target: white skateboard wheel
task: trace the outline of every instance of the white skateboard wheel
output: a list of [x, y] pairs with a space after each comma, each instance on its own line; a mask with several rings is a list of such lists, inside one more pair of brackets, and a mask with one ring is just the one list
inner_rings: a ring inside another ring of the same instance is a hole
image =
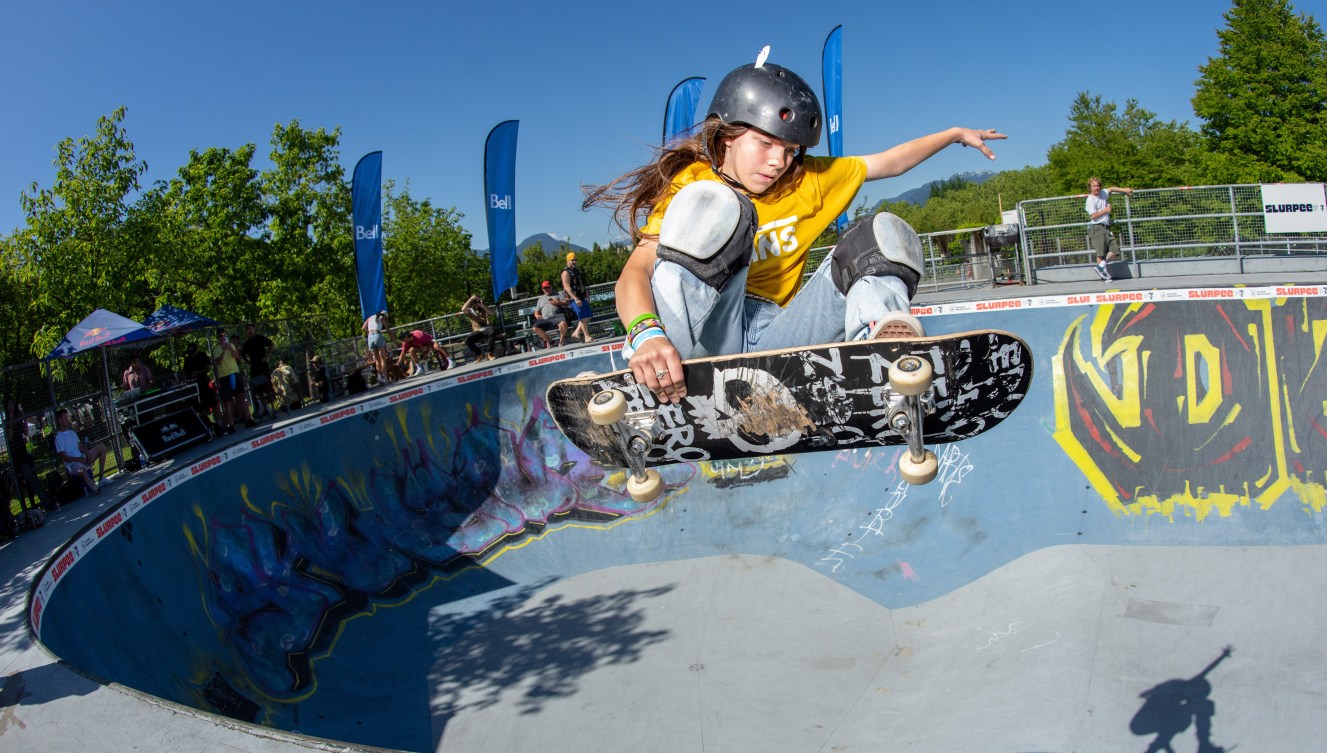
[[656, 469], [647, 469], [644, 479], [637, 479], [633, 474], [629, 477], [626, 486], [627, 491], [634, 501], [641, 503], [646, 503], [654, 500], [662, 493], [664, 486], [661, 476]]
[[622, 419], [627, 411], [627, 404], [625, 396], [620, 391], [613, 389], [598, 392], [588, 403], [587, 407], [590, 418], [597, 425], [611, 425]]
[[922, 485], [928, 483], [934, 479], [938, 471], [938, 460], [933, 451], [926, 450], [921, 461], [914, 461], [910, 451], [905, 451], [899, 460], [898, 464], [901, 477], [908, 483], [914, 485]]
[[888, 380], [891, 388], [897, 393], [908, 396], [917, 396], [923, 394], [930, 387], [933, 377], [933, 370], [930, 362], [923, 358], [911, 355], [898, 358], [890, 368], [888, 374]]
[[582, 371], [576, 375], [576, 379], [580, 379], [594, 377], [599, 375], [599, 372], [593, 371]]

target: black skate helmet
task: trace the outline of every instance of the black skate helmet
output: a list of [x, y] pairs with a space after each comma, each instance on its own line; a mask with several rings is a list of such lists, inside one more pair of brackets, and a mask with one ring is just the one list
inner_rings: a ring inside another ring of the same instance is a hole
[[763, 56], [758, 62], [736, 68], [725, 76], [716, 89], [707, 117], [718, 117], [726, 123], [749, 125], [783, 140], [798, 144], [804, 151], [818, 145], [822, 122], [819, 101], [812, 88], [797, 74], [779, 65], [763, 62]]

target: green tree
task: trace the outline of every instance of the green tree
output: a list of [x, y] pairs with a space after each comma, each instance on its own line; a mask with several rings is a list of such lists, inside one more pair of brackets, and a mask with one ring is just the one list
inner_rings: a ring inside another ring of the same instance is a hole
[[154, 223], [157, 235], [148, 275], [159, 303], [170, 303], [226, 322], [259, 318], [259, 302], [265, 280], [272, 276], [274, 266], [266, 238], [267, 210], [257, 172], [251, 165], [257, 147], [248, 143], [238, 149], [210, 148], [201, 152], [191, 150], [189, 162], [179, 169], [177, 177], [144, 195], [134, 213]]
[[26, 315], [36, 324], [29, 350], [34, 355], [43, 355], [56, 345], [70, 327], [98, 307], [137, 319], [149, 313], [151, 302], [133, 246], [125, 234], [130, 208], [128, 197], [140, 189], [139, 178], [147, 169], [146, 163], [138, 159], [122, 125], [126, 112], [122, 107], [98, 119], [95, 135], [63, 140], [57, 145], [56, 178], [51, 188], [40, 188], [36, 182], [20, 198], [27, 225], [12, 236], [7, 255], [18, 285], [28, 303]]
[[1101, 97], [1083, 93], [1078, 94], [1070, 108], [1070, 126], [1064, 139], [1052, 146], [1048, 152], [1049, 176], [1055, 192], [1073, 194], [1085, 192], [1087, 178], [1099, 175], [1106, 183], [1139, 187], [1154, 187], [1193, 184], [1198, 176], [1201, 141], [1196, 133], [1183, 124], [1174, 121], [1162, 122], [1134, 100], [1128, 100], [1122, 113], [1114, 103], [1103, 102]]
[[304, 129], [296, 119], [287, 125], [277, 124], [272, 134], [271, 169], [262, 172], [260, 180], [268, 206], [269, 261], [263, 267], [265, 274], [256, 299], [258, 315], [263, 318], [301, 317], [316, 314], [327, 315], [335, 333], [359, 332], [356, 280], [354, 271], [350, 189], [339, 161], [339, 127], [332, 131]]
[[479, 258], [471, 248], [471, 235], [460, 226], [462, 215], [453, 208], [445, 209], [434, 207], [428, 199], [417, 200], [410, 195], [408, 183], [398, 193], [390, 180], [385, 187], [383, 226], [385, 281], [393, 322], [404, 323], [456, 312], [470, 293], [479, 293], [487, 302], [491, 297], [487, 260]]
[[1327, 41], [1320, 26], [1311, 16], [1295, 13], [1288, 0], [1235, 0], [1225, 15], [1228, 27], [1218, 31], [1220, 54], [1201, 66], [1192, 103], [1211, 151], [1224, 157], [1207, 161], [1207, 169], [1217, 171], [1219, 177], [1250, 181], [1293, 180], [1327, 180]]

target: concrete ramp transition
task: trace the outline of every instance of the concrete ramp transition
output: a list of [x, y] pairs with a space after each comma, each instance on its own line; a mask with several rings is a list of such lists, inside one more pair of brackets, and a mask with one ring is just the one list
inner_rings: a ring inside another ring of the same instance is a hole
[[593, 466], [557, 432], [541, 398], [550, 380], [620, 365], [612, 343], [405, 384], [204, 456], [150, 483], [83, 531], [36, 578], [27, 615], [35, 637], [62, 660], [93, 677], [262, 730], [289, 732], [292, 747], [318, 740], [407, 751], [842, 751], [1309, 750], [1320, 744], [1327, 657], [1317, 632], [1325, 620], [1327, 423], [1327, 288], [1267, 286], [1011, 297], [919, 307], [931, 334], [1001, 328], [1025, 338], [1035, 355], [1034, 386], [1021, 407], [993, 432], [936, 449], [942, 470], [934, 483], [914, 488], [897, 479], [897, 448], [668, 466], [664, 498], [640, 505], [625, 495], [623, 472]]

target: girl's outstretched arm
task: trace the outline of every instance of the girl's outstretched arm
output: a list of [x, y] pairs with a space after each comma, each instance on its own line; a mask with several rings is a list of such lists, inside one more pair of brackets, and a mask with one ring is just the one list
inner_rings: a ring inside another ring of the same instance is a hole
[[976, 148], [991, 160], [995, 159], [995, 154], [983, 143], [988, 140], [1004, 139], [1008, 137], [992, 128], [980, 130], [954, 127], [939, 132], [920, 137], [875, 154], [861, 156], [867, 167], [867, 180], [873, 180], [901, 175], [952, 144], [958, 143]]

